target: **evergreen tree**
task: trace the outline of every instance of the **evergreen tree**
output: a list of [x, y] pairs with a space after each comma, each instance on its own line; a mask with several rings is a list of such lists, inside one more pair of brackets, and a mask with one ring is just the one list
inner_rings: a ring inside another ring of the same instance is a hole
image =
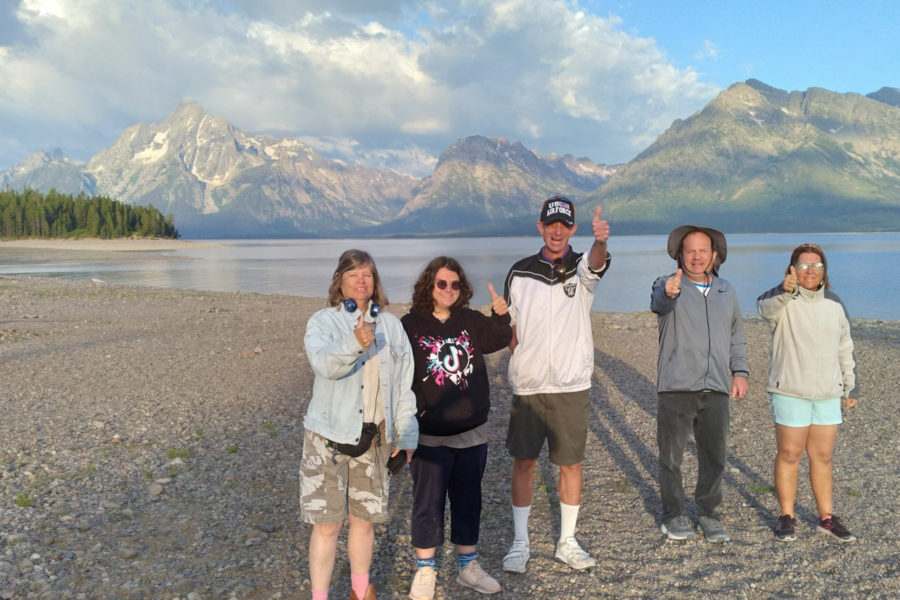
[[135, 236], [179, 238], [172, 215], [164, 216], [152, 206], [132, 206], [104, 196], [87, 197], [82, 193], [75, 197], [59, 193], [52, 189], [45, 195], [28, 187], [21, 192], [0, 189], [0, 238], [7, 239], [34, 237], [78, 237], [85, 236], [108, 238]]

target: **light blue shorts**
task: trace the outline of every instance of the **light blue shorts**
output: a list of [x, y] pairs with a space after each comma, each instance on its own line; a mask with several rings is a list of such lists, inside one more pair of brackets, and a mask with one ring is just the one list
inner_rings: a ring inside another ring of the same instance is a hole
[[791, 427], [807, 427], [811, 425], [836, 425], [842, 423], [841, 406], [841, 401], [840, 397], [822, 400], [810, 400], [773, 393], [770, 397], [771, 401], [771, 409], [775, 423]]

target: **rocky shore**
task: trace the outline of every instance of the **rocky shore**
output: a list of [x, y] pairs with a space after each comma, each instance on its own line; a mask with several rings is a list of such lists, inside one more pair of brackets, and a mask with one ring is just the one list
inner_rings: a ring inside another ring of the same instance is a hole
[[[202, 293], [23, 277], [0, 277], [0, 599], [283, 599], [308, 597], [307, 547], [309, 528], [298, 521], [298, 476], [302, 421], [313, 378], [302, 347], [306, 319], [325, 302], [321, 299], [234, 293]], [[578, 573], [552, 558], [559, 524], [555, 469], [542, 456], [532, 514], [532, 557], [527, 575], [503, 574], [500, 564], [512, 537], [509, 491], [510, 461], [503, 444], [511, 394], [505, 376], [508, 351], [490, 356], [494, 402], [480, 549], [482, 565], [504, 586], [499, 598], [900, 598], [900, 537], [898, 435], [900, 396], [900, 323], [856, 320], [854, 335], [863, 393], [858, 408], [845, 412], [834, 457], [836, 511], [860, 540], [843, 546], [814, 532], [815, 505], [802, 466], [798, 510], [798, 539], [792, 543], [777, 543], [770, 532], [778, 513], [772, 482], [774, 433], [763, 383], [768, 363], [769, 329], [759, 318], [746, 319], [752, 375], [749, 398], [734, 401], [723, 514], [733, 541], [720, 545], [666, 542], [659, 530], [655, 440], [656, 322], [651, 313], [593, 313], [596, 364], [579, 540], [598, 560], [597, 568]], [[377, 528], [377, 549], [372, 575], [380, 599], [406, 597], [415, 564], [409, 538], [410, 478], [407, 470], [392, 479], [391, 522]], [[449, 543], [439, 555], [438, 599], [468, 600], [481, 596], [455, 584], [455, 567]], [[342, 540], [331, 598], [349, 596], [346, 548]], [[697, 469], [691, 448], [685, 466], [690, 493]], [[405, 305], [390, 305], [400, 315]]]

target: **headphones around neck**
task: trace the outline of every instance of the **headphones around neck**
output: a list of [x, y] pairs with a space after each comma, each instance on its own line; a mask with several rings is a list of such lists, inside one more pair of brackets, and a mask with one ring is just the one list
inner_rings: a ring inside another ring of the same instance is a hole
[[[357, 303], [351, 297], [342, 301], [343, 306], [346, 311], [352, 313], [356, 311], [357, 307]], [[372, 303], [369, 312], [369, 316], [373, 318], [377, 318], [380, 313], [380, 306], [376, 303]]]

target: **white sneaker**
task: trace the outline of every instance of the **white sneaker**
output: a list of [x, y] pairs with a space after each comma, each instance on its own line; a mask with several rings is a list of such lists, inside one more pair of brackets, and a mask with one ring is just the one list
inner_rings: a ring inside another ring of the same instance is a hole
[[484, 594], [494, 594], [500, 592], [501, 588], [500, 584], [483, 570], [476, 560], [472, 560], [465, 568], [460, 571], [456, 581], [462, 585], [473, 589]]
[[571, 536], [559, 541], [556, 551], [556, 558], [567, 564], [574, 569], [579, 570], [593, 567], [596, 563], [595, 559], [582, 549], [574, 537]]
[[427, 566], [423, 566], [416, 571], [410, 590], [409, 597], [413, 600], [432, 600], [435, 594], [436, 574], [434, 568]]
[[530, 559], [530, 548], [528, 542], [523, 540], [514, 540], [510, 549], [503, 560], [503, 570], [508, 572], [521, 573], [525, 573], [528, 560]]

